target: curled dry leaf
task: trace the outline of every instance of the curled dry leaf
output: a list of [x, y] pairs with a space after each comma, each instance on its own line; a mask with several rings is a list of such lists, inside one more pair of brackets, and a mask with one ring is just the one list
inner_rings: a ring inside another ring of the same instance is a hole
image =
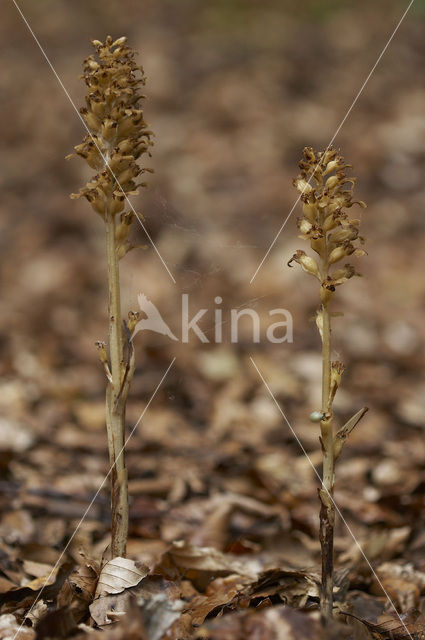
[[237, 596], [243, 587], [241, 583], [240, 576], [236, 575], [230, 575], [223, 578], [218, 578], [212, 581], [208, 586], [204, 595], [196, 595], [190, 602], [189, 609], [192, 619], [192, 623], [196, 626], [203, 624], [205, 618], [214, 611], [220, 611], [226, 606], [232, 606], [232, 602], [237, 601]]
[[44, 563], [39, 562], [35, 562], [31, 560], [24, 560], [23, 564], [23, 568], [26, 573], [30, 576], [34, 578], [42, 578], [48, 575], [53, 569], [53, 565], [49, 565]]
[[45, 574], [35, 578], [29, 582], [25, 583], [25, 587], [30, 589], [34, 591], [37, 591], [42, 588], [49, 585], [53, 585], [57, 578], [60, 568], [56, 567], [51, 569], [47, 568]]
[[97, 579], [97, 575], [95, 569], [90, 566], [80, 566], [69, 578], [69, 582], [81, 595], [86, 601], [92, 598], [95, 591], [95, 587]]
[[139, 569], [133, 560], [127, 558], [115, 557], [106, 563], [103, 567], [100, 574], [96, 590], [95, 597], [97, 598], [104, 595], [111, 594], [117, 594], [122, 592], [127, 588], [136, 586], [148, 573], [147, 569]]
[[401, 616], [395, 613], [386, 614], [379, 617], [377, 623], [373, 623], [352, 614], [345, 614], [362, 622], [369, 630], [374, 638], [378, 640], [423, 640], [425, 637], [425, 616], [415, 609], [411, 609]]
[[74, 618], [77, 622], [84, 619], [88, 611], [88, 608], [93, 599], [96, 587], [97, 579], [97, 572], [92, 566], [86, 565], [82, 565], [73, 571], [67, 578], [64, 583], [58, 596], [58, 606], [68, 606], [72, 611]]
[[298, 608], [306, 605], [309, 598], [313, 598], [318, 599], [320, 594], [320, 579], [318, 575], [300, 570], [286, 569], [269, 569], [259, 576], [258, 581], [248, 587], [243, 595], [249, 600], [262, 599], [277, 596], [284, 602]]
[[252, 580], [256, 579], [261, 569], [259, 563], [252, 560], [243, 560], [237, 559], [230, 554], [225, 554], [211, 547], [196, 547], [185, 542], [181, 541], [176, 541], [165, 555], [164, 560], [170, 559], [175, 566], [185, 571], [189, 569], [210, 573], [237, 574]]

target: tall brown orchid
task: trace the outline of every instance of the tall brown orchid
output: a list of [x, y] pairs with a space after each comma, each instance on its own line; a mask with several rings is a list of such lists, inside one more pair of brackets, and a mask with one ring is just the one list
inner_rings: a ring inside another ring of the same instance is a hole
[[320, 439], [323, 457], [323, 469], [322, 486], [319, 492], [320, 504], [320, 537], [322, 557], [322, 583], [321, 606], [322, 615], [325, 620], [332, 617], [333, 601], [333, 578], [335, 505], [333, 499], [335, 463], [349, 434], [366, 412], [367, 408], [360, 409], [338, 432], [334, 427], [333, 403], [344, 369], [343, 362], [331, 360], [331, 312], [330, 307], [338, 286], [345, 284], [353, 276], [359, 275], [350, 263], [344, 261], [353, 256], [361, 256], [366, 253], [362, 247], [364, 240], [359, 234], [360, 219], [351, 219], [346, 210], [357, 204], [364, 208], [366, 203], [353, 201], [353, 190], [357, 179], [347, 176], [346, 170], [350, 167], [334, 148], [329, 148], [322, 152], [316, 152], [310, 147], [306, 147], [300, 165], [301, 173], [293, 183], [301, 195], [303, 215], [298, 221], [301, 238], [309, 241], [311, 249], [318, 255], [316, 259], [299, 249], [288, 263], [298, 262], [306, 272], [318, 279], [320, 290], [320, 304], [316, 317], [316, 324], [322, 340], [322, 403], [321, 410], [310, 415], [312, 421], [320, 422]]
[[[137, 194], [137, 187], [145, 185], [136, 181], [144, 171], [150, 171], [139, 166], [138, 161], [143, 154], [148, 153], [152, 143], [152, 133], [144, 119], [140, 89], [145, 83], [143, 69], [136, 64], [134, 50], [127, 46], [125, 37], [114, 40], [109, 35], [104, 42], [92, 40], [96, 52], [85, 60], [83, 78], [87, 86], [86, 105], [80, 111], [89, 131], [80, 144], [75, 147], [76, 154], [82, 157], [97, 172], [77, 194], [71, 194], [72, 198], [85, 197], [105, 224], [109, 295], [109, 348], [102, 342], [96, 343], [107, 377], [106, 406], [106, 420], [111, 471], [112, 537], [111, 551], [113, 557], [125, 555], [128, 527], [128, 482], [124, 455], [126, 402], [135, 366], [134, 353], [131, 336], [138, 318], [137, 313], [130, 312], [128, 322], [122, 321], [120, 295], [119, 262], [133, 246], [128, 239], [136, 215], [127, 197]], [[131, 209], [126, 211], [127, 204]]]

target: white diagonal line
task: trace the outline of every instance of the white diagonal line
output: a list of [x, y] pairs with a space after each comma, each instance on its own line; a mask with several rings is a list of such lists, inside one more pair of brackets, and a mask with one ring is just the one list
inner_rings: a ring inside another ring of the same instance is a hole
[[339, 508], [335, 502], [333, 497], [323, 483], [321, 478], [312, 461], [281, 407], [269, 386], [252, 357], [250, 359], [259, 376], [280, 413], [284, 419], [305, 456], [322, 486], [332, 502], [336, 511], [349, 532], [353, 540], [384, 593], [392, 607], [396, 613], [411, 640], [414, 640], [408, 629], [399, 614], [394, 604], [389, 595], [364, 552], [361, 546], [341, 512]]
[[[327, 146], [325, 152], [331, 147], [341, 129], [361, 95], [363, 91], [377, 67], [406, 16], [413, 4], [414, 0], [410, 0], [409, 4], [400, 19], [373, 66], [359, 90], [332, 137]], [[305, 187], [299, 195], [271, 243], [251, 279], [250, 284], [252, 283], [272, 249], [304, 193]], [[307, 182], [310, 185], [314, 172]], [[321, 163], [319, 162], [315, 168]]]
[[[162, 384], [175, 361], [177, 357], [174, 357], [156, 387], [154, 391], [141, 414], [132, 429], [124, 444], [110, 468], [107, 474], [104, 478], [102, 482], [73, 532], [50, 573], [47, 577], [41, 589], [25, 617], [28, 617], [34, 608], [40, 598], [50, 579], [59, 565], [62, 559], [79, 529], [85, 519], [97, 497], [104, 486], [117, 462], [135, 431], [157, 393]], [[23, 621], [21, 625], [11, 640], [15, 640], [20, 631], [24, 625]]]
[[71, 104], [96, 147], [103, 160], [124, 196], [126, 201], [134, 214], [163, 265], [175, 285], [176, 281], [165, 261], [161, 255], [157, 247], [139, 215], [135, 210], [127, 195], [121, 186], [116, 176], [112, 170], [107, 159], [99, 147], [96, 140], [85, 122], [58, 74], [34, 32], [16, 1], [17, 0], [12, 0], [12, 1], [35, 41], [46, 61], [56, 78]]

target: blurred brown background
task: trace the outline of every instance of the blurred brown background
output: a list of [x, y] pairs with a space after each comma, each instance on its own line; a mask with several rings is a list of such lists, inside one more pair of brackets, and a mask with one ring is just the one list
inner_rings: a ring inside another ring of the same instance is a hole
[[[227, 322], [222, 345], [203, 345], [193, 336], [188, 346], [148, 332], [137, 337], [138, 367], [127, 418], [132, 427], [174, 355], [178, 359], [130, 445], [130, 473], [133, 481], [156, 476], [160, 462], [197, 495], [207, 495], [211, 472], [216, 488], [261, 496], [273, 485], [281, 499], [287, 495], [292, 528], [315, 536], [316, 514], [305, 509], [305, 495], [315, 504], [315, 481], [282, 417], [278, 414], [248, 357], [252, 354], [315, 463], [319, 464], [317, 431], [306, 418], [317, 405], [320, 380], [319, 340], [311, 318], [317, 305], [316, 284], [297, 268], [287, 269], [286, 262], [304, 241], [297, 239], [296, 210], [251, 285], [250, 280], [297, 196], [292, 184], [303, 147], [327, 145], [408, 4], [398, 1], [179, 0], [107, 1], [20, 0], [22, 10], [77, 107], [84, 104], [84, 84], [78, 80], [82, 59], [91, 53], [90, 38], [127, 35], [129, 44], [137, 48], [147, 76], [145, 115], [156, 134], [149, 187], [133, 201], [178, 284], [174, 285], [152, 248], [133, 252], [122, 263], [124, 308], [136, 308], [139, 291], [153, 300], [176, 333], [180, 334], [180, 293], [189, 293], [191, 310], [210, 309], [201, 326], [212, 335], [214, 296], [222, 296], [224, 321], [232, 307], [255, 307], [267, 328], [269, 308], [284, 307], [294, 315], [294, 344], [252, 344], [248, 324], [238, 345], [231, 345]], [[84, 136], [83, 126], [11, 1], [2, 3], [1, 146], [1, 376], [0, 403], [3, 445], [2, 469], [4, 480], [42, 489], [51, 483], [68, 494], [92, 495], [106, 469], [103, 418], [104, 378], [92, 344], [106, 336], [105, 246], [102, 224], [85, 201], [68, 199], [91, 175], [82, 161], [63, 159]], [[425, 3], [416, 1], [335, 141], [358, 178], [357, 197], [369, 203], [362, 224], [369, 255], [355, 263], [364, 276], [339, 289], [335, 307], [346, 315], [335, 321], [335, 352], [348, 366], [337, 406], [344, 417], [366, 404], [371, 408], [346, 451], [336, 497], [361, 534], [373, 528], [409, 527], [410, 540], [423, 513], [425, 386], [423, 363], [425, 286], [423, 257], [425, 233], [424, 200], [425, 87], [423, 83]], [[156, 538], [156, 491], [137, 484], [133, 518], [136, 534]], [[134, 240], [148, 245], [142, 229], [136, 228]]]

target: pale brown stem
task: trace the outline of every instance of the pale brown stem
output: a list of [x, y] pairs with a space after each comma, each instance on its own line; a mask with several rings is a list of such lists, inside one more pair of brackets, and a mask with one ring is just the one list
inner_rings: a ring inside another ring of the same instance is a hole
[[111, 547], [112, 557], [125, 556], [128, 531], [128, 484], [124, 453], [125, 421], [125, 401], [117, 401], [120, 395], [123, 375], [123, 343], [120, 296], [119, 266], [115, 235], [115, 220], [113, 215], [107, 210], [105, 215], [107, 247], [109, 297], [109, 346], [112, 382], [108, 382], [106, 397], [106, 405], [109, 455], [112, 468], [111, 477], [112, 542]]
[[330, 387], [331, 367], [331, 324], [328, 304], [322, 304], [323, 324], [322, 356], [322, 411], [326, 414], [329, 410]]
[[[333, 420], [330, 396], [331, 364], [331, 320], [327, 302], [322, 304], [323, 333], [322, 340], [322, 412], [324, 417], [321, 422], [321, 442], [323, 458], [323, 468], [322, 487], [318, 494], [321, 502], [320, 515], [320, 536], [322, 563], [321, 615], [324, 622], [332, 618], [333, 604], [333, 574], [334, 552], [334, 532], [335, 510], [333, 501], [334, 471], [335, 462], [334, 455]], [[327, 254], [327, 246], [322, 265], [322, 275], [324, 281], [328, 273]]]
[[322, 618], [326, 621], [332, 617], [333, 601], [333, 558], [334, 528], [335, 512], [333, 500], [334, 470], [334, 451], [332, 417], [331, 408], [329, 404], [331, 360], [331, 343], [330, 339], [331, 331], [329, 312], [327, 306], [323, 304], [323, 342], [322, 349], [323, 367], [322, 390], [322, 412], [325, 417], [321, 423], [321, 438], [323, 458], [323, 469], [322, 488], [319, 494], [321, 502], [320, 517], [320, 536], [322, 559], [322, 583], [321, 606]]

